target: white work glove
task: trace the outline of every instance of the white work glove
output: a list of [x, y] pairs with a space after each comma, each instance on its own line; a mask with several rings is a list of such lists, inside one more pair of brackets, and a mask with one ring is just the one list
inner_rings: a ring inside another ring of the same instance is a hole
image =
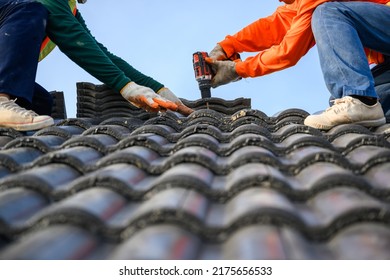
[[120, 92], [123, 97], [138, 108], [142, 108], [149, 112], [153, 112], [164, 111], [168, 109], [171, 110], [176, 111], [178, 107], [175, 103], [164, 98], [158, 95], [151, 89], [147, 87], [141, 86], [133, 82], [129, 82]]
[[177, 111], [182, 114], [186, 116], [190, 115], [194, 110], [184, 105], [180, 99], [171, 91], [168, 88], [164, 87], [158, 91], [157, 94], [163, 98], [167, 100], [171, 101], [177, 105], [178, 106]]
[[223, 85], [240, 80], [241, 78], [237, 73], [235, 68], [236, 64], [234, 61], [227, 60], [223, 61], [217, 61], [210, 58], [206, 58], [206, 62], [210, 64], [215, 74], [212, 79], [211, 84], [212, 87], [215, 88], [219, 86]]

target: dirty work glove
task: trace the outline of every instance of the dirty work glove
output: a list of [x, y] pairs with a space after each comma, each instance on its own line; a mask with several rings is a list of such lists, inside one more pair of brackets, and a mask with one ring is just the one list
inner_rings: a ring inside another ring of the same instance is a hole
[[230, 83], [231, 82], [237, 81], [242, 78], [237, 74], [237, 73], [235, 69], [236, 63], [233, 61], [228, 60], [224, 61], [217, 61], [213, 60], [210, 58], [206, 58], [206, 62], [210, 64], [215, 74], [213, 78], [212, 77], [211, 85], [213, 88]]
[[214, 60], [220, 61], [229, 60], [234, 61], [241, 60], [240, 55], [239, 53], [233, 53], [229, 58], [223, 49], [218, 43], [214, 48], [209, 54], [209, 57]]
[[186, 116], [190, 115], [194, 110], [184, 105], [180, 99], [171, 91], [168, 88], [164, 87], [158, 91], [157, 94], [161, 96], [163, 98], [167, 100], [171, 101], [177, 105], [177, 111], [182, 114]]
[[226, 60], [228, 59], [226, 54], [223, 49], [218, 43], [214, 48], [209, 54], [209, 57], [214, 60]]
[[178, 106], [174, 103], [159, 96], [151, 89], [147, 87], [141, 86], [133, 82], [129, 82], [120, 92], [123, 97], [131, 103], [137, 107], [142, 108], [149, 112], [154, 112], [163, 111], [168, 109], [176, 111]]

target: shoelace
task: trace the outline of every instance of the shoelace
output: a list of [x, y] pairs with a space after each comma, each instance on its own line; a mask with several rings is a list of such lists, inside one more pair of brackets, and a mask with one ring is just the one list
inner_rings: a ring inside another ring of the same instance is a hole
[[26, 109], [21, 107], [17, 104], [15, 103], [16, 99], [14, 100], [4, 101], [0, 103], [0, 106], [2, 106], [7, 109], [18, 113], [22, 115], [23, 116], [38, 116], [34, 111], [30, 110], [26, 110]]
[[330, 101], [332, 104], [333, 105], [325, 110], [328, 111], [334, 109], [334, 106], [336, 106], [346, 103], [351, 103], [353, 102], [353, 98], [351, 97], [346, 96], [346, 97], [341, 98], [332, 100]]

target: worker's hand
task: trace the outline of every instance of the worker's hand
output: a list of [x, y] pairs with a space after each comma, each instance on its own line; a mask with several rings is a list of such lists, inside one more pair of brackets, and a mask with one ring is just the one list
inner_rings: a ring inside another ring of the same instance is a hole
[[226, 60], [228, 59], [226, 54], [223, 49], [218, 43], [214, 48], [209, 54], [209, 57], [214, 60]]
[[229, 58], [223, 49], [218, 43], [214, 48], [209, 54], [209, 57], [214, 60], [221, 61], [227, 60], [236, 61], [241, 60], [240, 55], [239, 53], [233, 53]]
[[175, 103], [164, 98], [158, 95], [151, 89], [147, 87], [141, 86], [133, 82], [129, 82], [120, 92], [123, 97], [131, 103], [137, 107], [142, 108], [149, 112], [153, 112], [164, 111], [168, 109], [175, 111], [179, 108]]
[[240, 80], [241, 78], [237, 73], [235, 69], [236, 63], [233, 61], [228, 60], [224, 61], [218, 61], [214, 60], [209, 57], [207, 59], [206, 57], [206, 62], [210, 64], [215, 74], [212, 79], [211, 84], [212, 87], [215, 88], [222, 85], [232, 82]]
[[172, 91], [165, 87], [162, 88], [156, 93], [165, 99], [171, 101], [177, 105], [177, 111], [182, 114], [186, 116], [190, 115], [194, 110], [184, 105], [182, 102]]

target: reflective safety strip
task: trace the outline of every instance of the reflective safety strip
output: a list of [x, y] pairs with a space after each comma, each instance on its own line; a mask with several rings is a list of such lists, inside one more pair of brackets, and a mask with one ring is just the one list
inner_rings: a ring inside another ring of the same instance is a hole
[[[40, 53], [39, 57], [39, 61], [43, 60], [56, 46], [56, 44], [50, 40], [51, 39], [47, 36], [46, 36], [43, 41], [41, 45]], [[69, 0], [69, 5], [73, 15], [76, 15], [77, 10], [76, 1], [77, 0]]]

